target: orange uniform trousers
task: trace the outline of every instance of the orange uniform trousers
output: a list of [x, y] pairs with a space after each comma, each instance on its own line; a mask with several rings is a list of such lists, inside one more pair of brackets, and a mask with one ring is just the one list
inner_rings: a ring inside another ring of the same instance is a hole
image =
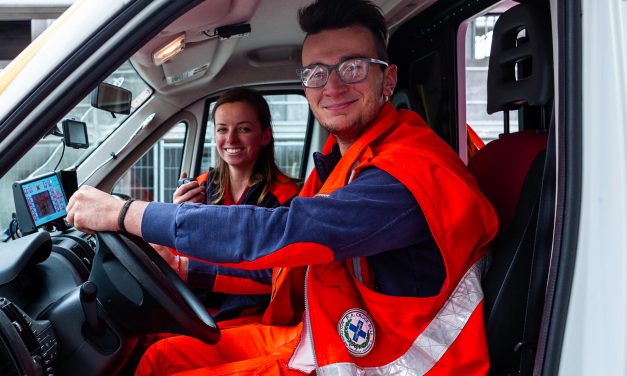
[[181, 336], [175, 336], [161, 340], [150, 346], [142, 358], [135, 372], [135, 376], [162, 375], [190, 376], [203, 375], [303, 375], [303, 373], [287, 369], [287, 363], [299, 341], [303, 323], [290, 327], [253, 324], [223, 329], [220, 341], [215, 345], [208, 345], [191, 337]]

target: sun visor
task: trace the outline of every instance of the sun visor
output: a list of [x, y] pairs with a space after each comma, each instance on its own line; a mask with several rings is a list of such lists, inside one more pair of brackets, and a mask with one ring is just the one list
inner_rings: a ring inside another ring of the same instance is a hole
[[233, 0], [223, 0], [217, 1], [214, 0], [210, 1], [205, 1], [195, 7], [190, 11], [186, 13], [165, 28], [158, 36], [165, 36], [174, 35], [189, 30], [191, 25], [197, 25], [196, 28], [202, 29], [204, 25], [208, 26], [218, 24], [222, 24], [231, 11]]
[[[167, 90], [168, 86], [178, 85], [193, 80], [201, 78], [207, 80], [216, 75], [224, 65], [231, 55], [240, 38], [247, 33], [242, 33], [224, 37], [220, 34], [236, 31], [247, 25], [255, 13], [259, 0], [205, 0], [169, 25], [143, 46], [131, 57], [131, 62], [142, 78], [157, 91]], [[174, 53], [169, 55], [155, 63], [155, 53], [161, 50], [167, 51], [167, 45], [182, 37], [182, 46]]]

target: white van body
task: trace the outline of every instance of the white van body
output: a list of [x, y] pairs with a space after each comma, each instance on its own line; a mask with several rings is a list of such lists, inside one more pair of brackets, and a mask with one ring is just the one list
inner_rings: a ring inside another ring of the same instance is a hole
[[[8, 208], [0, 222], [0, 231], [9, 227], [10, 215], [15, 209], [11, 188], [15, 178], [10, 173], [25, 157], [100, 82], [127, 60], [147, 87], [143, 98], [127, 117], [117, 118], [109, 134], [91, 142], [90, 151], [60, 166], [76, 169], [77, 182], [115, 193], [124, 174], [172, 129], [184, 123], [179, 171], [202, 171], [208, 158], [201, 153], [210, 133], [209, 106], [222, 91], [242, 84], [270, 94], [301, 96], [297, 106], [305, 104], [301, 86], [293, 71], [300, 66], [300, 46], [304, 36], [296, 22], [296, 10], [309, 0], [241, 0], [171, 1], [78, 0], [0, 74], [0, 207]], [[552, 25], [557, 183], [551, 262], [533, 373], [571, 375], [627, 375], [627, 189], [627, 4], [626, 0], [552, 0], [544, 2], [550, 9]], [[466, 15], [463, 10], [472, 2], [452, 1], [448, 9], [446, 0], [377, 0], [392, 30], [391, 42], [401, 43], [399, 35], [414, 26], [411, 21], [436, 11], [446, 21], [458, 11], [466, 17], [455, 24], [455, 51], [444, 64], [463, 77], [466, 31], [471, 18], [517, 5], [512, 1], [481, 1], [482, 11]], [[68, 374], [98, 375], [132, 369], [127, 362], [138, 335], [121, 335], [121, 346], [108, 355], [89, 348], [67, 358], [55, 359], [52, 368]], [[69, 266], [73, 280], [49, 295], [33, 297], [33, 302], [19, 307], [34, 319], [46, 317], [44, 306], [71, 305], [77, 320], [82, 320], [77, 289], [86, 279]], [[461, 103], [451, 122], [457, 133], [447, 139], [465, 161], [468, 157], [466, 146], [466, 101], [471, 100], [465, 92], [463, 78], [453, 85], [442, 80], [442, 90]], [[311, 153], [322, 149], [327, 133], [306, 113], [301, 128], [285, 128], [285, 146], [301, 139], [299, 147]], [[151, 61], [151, 51], [181, 32], [190, 40], [187, 53], [160, 68]], [[28, 274], [27, 262], [0, 262], [0, 281], [0, 296], [15, 301], [16, 277]], [[242, 23], [252, 24], [251, 36], [218, 40], [207, 35], [218, 27]], [[58, 343], [82, 343], [80, 330], [72, 333], [69, 325], [53, 322]], [[18, 371], [45, 374], [39, 365], [26, 369], [7, 339], [7, 328], [0, 333]], [[37, 233], [50, 232], [52, 258], [63, 258], [59, 229], [41, 229]], [[1, 249], [11, 249], [10, 257], [21, 258], [23, 240], [6, 237]], [[309, 155], [299, 156], [296, 178], [303, 178], [314, 167]], [[203, 71], [197, 79], [167, 83], [193, 71]], [[52, 171], [58, 152], [53, 151], [54, 161], [45, 161], [40, 173]], [[75, 235], [95, 247], [95, 240], [88, 234]], [[153, 172], [156, 187], [164, 173], [164, 169]], [[392, 61], [405, 70], [411, 64]], [[212, 45], [193, 53], [195, 46]]]

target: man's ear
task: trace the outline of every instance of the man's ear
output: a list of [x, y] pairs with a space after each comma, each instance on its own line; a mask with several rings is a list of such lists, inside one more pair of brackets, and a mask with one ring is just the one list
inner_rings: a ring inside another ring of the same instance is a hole
[[391, 97], [393, 93], [397, 83], [397, 67], [395, 64], [391, 64], [384, 70], [383, 85], [383, 95], [387, 97]]
[[266, 129], [262, 131], [261, 139], [261, 143], [263, 146], [267, 145], [271, 142], [273, 133], [272, 132], [272, 127], [267, 127]]

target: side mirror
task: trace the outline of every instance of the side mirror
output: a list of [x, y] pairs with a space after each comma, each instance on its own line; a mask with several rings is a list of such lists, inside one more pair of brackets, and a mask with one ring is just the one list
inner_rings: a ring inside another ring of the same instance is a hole
[[128, 90], [120, 87], [103, 82], [99, 84], [97, 88], [91, 93], [91, 105], [96, 108], [112, 113], [123, 114], [130, 114], [132, 97], [132, 93]]

